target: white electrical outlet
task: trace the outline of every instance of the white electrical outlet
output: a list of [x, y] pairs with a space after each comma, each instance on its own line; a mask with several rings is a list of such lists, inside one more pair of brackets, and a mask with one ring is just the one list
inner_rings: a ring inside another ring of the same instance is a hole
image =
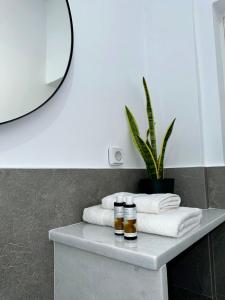
[[110, 147], [108, 150], [108, 154], [109, 164], [112, 166], [118, 166], [123, 165], [124, 161], [123, 156], [123, 150], [121, 148], [115, 147]]

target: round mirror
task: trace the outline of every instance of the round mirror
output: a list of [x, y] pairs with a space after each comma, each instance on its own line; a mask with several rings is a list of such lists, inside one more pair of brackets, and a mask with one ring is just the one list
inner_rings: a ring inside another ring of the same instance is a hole
[[73, 49], [73, 28], [70, 8], [67, 0], [2, 0], [0, 7], [0, 123], [8, 122], [19, 118], [32, 112], [41, 106], [53, 97], [62, 84], [66, 76], [71, 62]]

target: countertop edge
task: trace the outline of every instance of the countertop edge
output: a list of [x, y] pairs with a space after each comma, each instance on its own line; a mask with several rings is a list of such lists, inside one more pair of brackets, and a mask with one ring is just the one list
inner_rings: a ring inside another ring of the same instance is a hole
[[[203, 228], [199, 231], [194, 232], [192, 236], [189, 236], [188, 240], [180, 239], [180, 243], [166, 252], [158, 256], [149, 255], [137, 253], [129, 249], [123, 250], [119, 248], [104, 244], [100, 242], [95, 241], [95, 242], [86, 240], [69, 234], [57, 232], [57, 229], [53, 229], [49, 231], [49, 239], [55, 242], [80, 249], [85, 251], [123, 262], [138, 266], [149, 270], [156, 271], [160, 269], [164, 265], [202, 238], [224, 222], [225, 222], [225, 210], [220, 210], [224, 212], [216, 218], [212, 220]], [[215, 208], [210, 208], [207, 210], [211, 210]], [[63, 242], [62, 239], [62, 234], [63, 236]], [[221, 209], [217, 209], [218, 211]]]
[[[201, 232], [198, 231], [193, 234], [188, 240], [180, 242], [180, 248], [174, 250], [173, 248], [168, 251], [167, 253], [162, 255], [158, 257], [157, 262], [157, 269], [161, 267], [162, 265], [166, 264], [181, 253], [187, 249], [205, 236], [211, 232], [223, 223], [225, 222], [225, 214], [219, 216], [206, 225], [204, 229], [203, 228]], [[210, 208], [207, 210], [213, 209], [215, 208]]]

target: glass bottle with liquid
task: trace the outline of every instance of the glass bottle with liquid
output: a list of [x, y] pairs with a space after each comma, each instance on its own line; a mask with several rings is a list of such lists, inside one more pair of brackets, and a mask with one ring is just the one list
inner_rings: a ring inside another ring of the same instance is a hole
[[124, 205], [124, 238], [127, 240], [133, 240], [137, 239], [137, 217], [136, 204], [134, 204], [132, 196], [127, 196], [126, 201]]
[[116, 202], [114, 202], [114, 231], [115, 235], [119, 236], [123, 236], [124, 234], [124, 200], [122, 196], [118, 196], [116, 200]]

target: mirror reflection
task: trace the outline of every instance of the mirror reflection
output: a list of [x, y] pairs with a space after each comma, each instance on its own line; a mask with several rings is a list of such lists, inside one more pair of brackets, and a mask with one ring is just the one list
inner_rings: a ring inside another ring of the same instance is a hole
[[72, 48], [72, 23], [69, 12], [69, 7], [66, 0], [2, 0], [0, 7], [0, 123], [7, 122], [27, 114], [36, 109], [47, 101], [54, 94], [61, 84], [67, 72], [71, 58]]

